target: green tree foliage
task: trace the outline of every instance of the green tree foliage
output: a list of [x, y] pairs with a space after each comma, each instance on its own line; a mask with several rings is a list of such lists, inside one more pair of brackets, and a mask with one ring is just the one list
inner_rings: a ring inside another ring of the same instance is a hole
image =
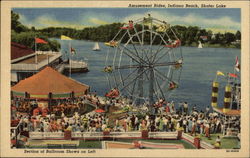
[[27, 32], [15, 33], [13, 30], [11, 36], [11, 41], [14, 42], [27, 46], [35, 50], [35, 37], [38, 37], [48, 42], [48, 44], [37, 44], [37, 50], [46, 51], [52, 50], [53, 51], [58, 51], [60, 49], [60, 45], [57, 41], [53, 40], [49, 40], [47, 36], [45, 36], [40, 33], [30, 32], [31, 31]]
[[238, 30], [235, 35], [235, 36], [237, 40], [241, 40], [241, 32]]
[[27, 27], [23, 25], [18, 21], [20, 17], [18, 17], [20, 16], [12, 11], [11, 12], [11, 29], [18, 33], [28, 31], [29, 30], [28, 27]]
[[19, 15], [11, 11], [11, 41], [14, 42], [27, 46], [35, 50], [35, 37], [43, 39], [49, 43], [47, 44], [37, 44], [37, 50], [46, 51], [52, 50], [53, 51], [57, 51], [60, 49], [60, 45], [56, 40], [52, 41], [47, 38], [49, 37], [45, 35], [47, 34], [43, 34], [38, 32], [37, 33], [35, 27], [31, 27], [31, 29], [30, 29], [19, 22]]
[[224, 34], [224, 38], [225, 42], [224, 40], [225, 44], [227, 44], [227, 45], [232, 44], [230, 43], [236, 40], [236, 39], [235, 35], [232, 33], [227, 32], [227, 33]]

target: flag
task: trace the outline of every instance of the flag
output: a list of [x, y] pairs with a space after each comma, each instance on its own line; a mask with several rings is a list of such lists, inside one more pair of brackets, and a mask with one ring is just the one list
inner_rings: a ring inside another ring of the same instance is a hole
[[229, 76], [235, 78], [239, 77], [235, 74], [233, 73], [232, 73], [228, 73]]
[[39, 38], [35, 38], [35, 43], [39, 43], [46, 44], [49, 42], [44, 41], [44, 40]]
[[238, 73], [240, 70], [240, 65], [238, 60], [238, 56], [236, 56], [236, 58], [235, 69]]
[[222, 72], [221, 71], [217, 71], [217, 75], [220, 76], [218, 75], [224, 76], [226, 75]]
[[76, 50], [75, 49], [71, 47], [70, 52], [71, 50], [71, 54], [76, 54]]
[[67, 36], [61, 35], [61, 40], [71, 40], [73, 39]]

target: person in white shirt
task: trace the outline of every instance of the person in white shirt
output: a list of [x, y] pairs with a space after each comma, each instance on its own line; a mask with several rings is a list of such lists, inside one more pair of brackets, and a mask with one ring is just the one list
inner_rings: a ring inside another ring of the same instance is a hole
[[108, 126], [104, 123], [102, 126], [102, 131], [106, 131], [105, 130], [107, 127]]
[[165, 116], [164, 118], [163, 116], [163, 131], [167, 131], [167, 125], [168, 121]]
[[187, 121], [185, 118], [183, 121], [183, 126], [185, 134], [186, 133], [188, 132]]
[[216, 143], [220, 144], [218, 145], [221, 146], [221, 141], [220, 136], [217, 136], [216, 141]]

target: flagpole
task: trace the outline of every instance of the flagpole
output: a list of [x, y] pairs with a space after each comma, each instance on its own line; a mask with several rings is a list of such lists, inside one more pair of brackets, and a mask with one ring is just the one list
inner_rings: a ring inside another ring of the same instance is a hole
[[36, 35], [35, 38], [35, 57], [36, 69], [37, 71], [37, 53], [36, 52], [37, 48], [36, 39]]
[[49, 54], [47, 52], [47, 58], [48, 62], [47, 66], [49, 66]]
[[[236, 63], [235, 64], [233, 68], [234, 69], [234, 74], [236, 74], [235, 69], [236, 69]], [[234, 82], [236, 82], [236, 80], [237, 78], [234, 78]], [[236, 60], [237, 60], [237, 56], [236, 56]], [[236, 62], [237, 62], [237, 61]]]
[[71, 79], [71, 40], [69, 43], [69, 51], [70, 55], [69, 66], [70, 66], [69, 71], [70, 77]]

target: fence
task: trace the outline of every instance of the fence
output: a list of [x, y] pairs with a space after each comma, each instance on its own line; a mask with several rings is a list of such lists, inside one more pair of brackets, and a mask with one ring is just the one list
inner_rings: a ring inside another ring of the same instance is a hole
[[182, 139], [188, 142], [193, 144], [194, 145], [198, 148], [209, 149], [214, 149], [214, 146], [209, 143], [206, 142], [199, 139], [199, 138], [197, 139], [193, 137], [188, 134], [184, 133], [182, 133]]
[[[98, 140], [105, 138], [114, 138], [112, 139], [119, 138], [141, 138], [142, 136], [142, 132], [72, 132], [71, 134], [71, 138], [76, 139], [100, 139]], [[65, 133], [63, 132], [30, 132], [29, 135], [31, 139], [64, 139]], [[148, 132], [148, 138], [151, 139], [177, 139], [178, 133], [176, 132]]]
[[30, 132], [29, 135], [30, 138], [33, 139], [63, 139], [64, 137], [64, 132]]
[[165, 139], [177, 139], [178, 135], [178, 133], [176, 132], [149, 132], [148, 136], [149, 138], [153, 138], [156, 139], [154, 138], [160, 139], [158, 138]]
[[[21, 63], [11, 64], [11, 68], [12, 70], [16, 70], [31, 71], [39, 69], [48, 64], [48, 61], [49, 59], [49, 64], [50, 63], [59, 58], [60, 56], [61, 58], [61, 55], [63, 54], [54, 52], [46, 53], [46, 52], [42, 54], [44, 54], [53, 55], [49, 57], [48, 58], [48, 60], [46, 60], [41, 61], [36, 64], [37, 63], [26, 64], [28, 63]], [[43, 53], [39, 53], [37, 54], [41, 54]]]
[[49, 51], [36, 51], [37, 54], [61, 54], [61, 52]]
[[214, 146], [204, 141], [200, 141], [200, 144], [201, 148], [206, 149], [214, 149]]
[[194, 144], [194, 138], [191, 136], [185, 133], [182, 133], [182, 139], [183, 139], [193, 144]]
[[[142, 136], [144, 132], [71, 132], [71, 139], [80, 139], [87, 140], [85, 139], [102, 140], [107, 138], [112, 139], [117, 139], [122, 138], [126, 139], [141, 138], [146, 138]], [[63, 132], [31, 132], [29, 133], [30, 139], [64, 139], [65, 137], [65, 133]], [[199, 139], [193, 137], [183, 132], [181, 138], [186, 141], [192, 144], [198, 148], [208, 149], [212, 149], [215, 147], [214, 146], [206, 142]], [[147, 135], [146, 139], [178, 139], [178, 132], [148, 132], [148, 137]]]
[[137, 138], [141, 137], [141, 132], [109, 132], [111, 133], [107, 136], [109, 136], [113, 138]]

